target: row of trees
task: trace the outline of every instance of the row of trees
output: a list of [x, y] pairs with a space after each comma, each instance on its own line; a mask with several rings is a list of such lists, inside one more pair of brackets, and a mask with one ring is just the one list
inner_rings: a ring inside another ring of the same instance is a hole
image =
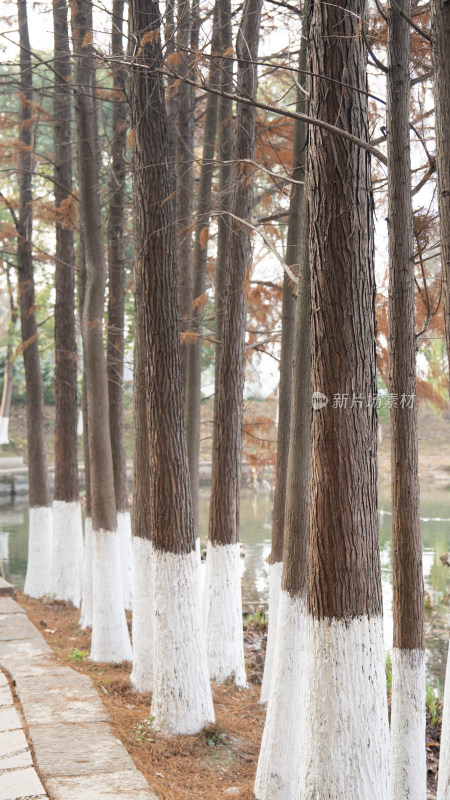
[[[16, 194], [1, 194], [14, 225], [29, 425], [30, 543], [26, 591], [34, 597], [49, 592], [82, 607], [81, 624], [92, 627], [92, 658], [97, 661], [133, 660], [132, 680], [138, 691], [153, 690], [152, 711], [157, 727], [168, 734], [194, 733], [214, 719], [209, 679], [245, 686], [239, 558], [239, 503], [246, 341], [255, 231], [283, 268], [279, 427], [270, 582], [270, 630], [261, 700], [269, 702], [254, 792], [260, 800], [332, 798], [425, 798], [425, 680], [416, 404], [399, 400], [417, 396], [416, 353], [428, 330], [439, 329], [434, 220], [412, 203], [436, 170], [423, 125], [428, 109], [412, 121], [411, 88], [435, 77], [438, 183], [444, 317], [448, 319], [448, 151], [445, 129], [449, 108], [446, 9], [433, 3], [433, 50], [427, 26], [429, 9], [394, 0], [367, 24], [366, 13], [357, 2], [304, 4], [296, 66], [285, 62], [297, 108], [270, 102], [258, 89], [258, 63], [273, 68], [274, 59], [258, 58], [263, 0], [245, 0], [233, 44], [234, 10], [226, 0], [215, 0], [208, 58], [200, 7], [183, 2], [167, 5], [165, 37], [157, 1], [129, 0], [127, 43], [124, 47], [124, 2], [113, 0], [111, 50], [108, 56], [95, 47], [91, 0], [80, 0], [71, 8], [71, 51], [66, 0], [53, 0], [55, 51], [51, 60], [54, 138], [52, 183], [55, 202], [55, 345], [56, 383], [55, 498], [51, 509], [43, 431], [44, 410], [34, 291], [32, 222], [35, 169], [33, 77], [42, 58], [29, 49], [26, 0], [18, 0], [20, 55]], [[388, 190], [389, 297], [386, 359], [378, 358], [391, 398], [393, 524], [394, 582], [394, 639], [390, 769], [377, 517], [377, 355], [373, 209], [373, 186]], [[199, 589], [198, 502], [202, 335], [207, 310], [208, 235], [215, 233], [215, 387], [211, 505], [203, 608]], [[123, 418], [123, 358], [128, 143], [132, 179], [134, 246], [134, 535], [132, 544], [127, 500]], [[77, 363], [74, 272], [77, 272], [84, 369], [83, 400], [86, 482], [86, 522], [83, 554], [76, 451]], [[102, 150], [99, 137], [99, 68], [109, 64], [112, 111], [107, 223], [101, 205]], [[370, 140], [369, 104], [378, 99], [367, 89], [367, 54], [387, 81], [386, 131]], [[274, 234], [255, 225], [256, 195], [270, 196], [264, 221], [288, 220], [284, 255]], [[427, 159], [412, 187], [410, 136], [416, 136]], [[199, 124], [204, 126], [195, 216], [193, 155]], [[289, 175], [282, 158], [280, 118], [292, 135]], [[132, 547], [134, 552], [133, 654], [124, 611], [131, 606]], [[443, 728], [441, 762], [450, 761], [450, 711]], [[72, 177], [73, 109], [76, 123], [76, 177]], [[439, 796], [448, 797], [446, 767], [441, 770]], [[102, 323], [108, 283], [107, 352]], [[268, 140], [277, 156], [265, 159], [262, 143]], [[354, 398], [352, 404], [329, 402], [335, 396]], [[289, 202], [272, 203], [290, 187]], [[79, 222], [73, 223], [72, 202], [79, 206]]]

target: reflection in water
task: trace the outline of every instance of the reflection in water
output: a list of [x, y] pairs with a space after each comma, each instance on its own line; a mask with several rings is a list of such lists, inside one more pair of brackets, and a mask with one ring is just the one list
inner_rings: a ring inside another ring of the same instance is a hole
[[[443, 490], [429, 491], [422, 490], [421, 505], [424, 579], [426, 603], [426, 650], [428, 675], [434, 682], [438, 681], [442, 687], [444, 683], [450, 621], [450, 569], [441, 563], [440, 556], [450, 550], [450, 493]], [[270, 552], [272, 513], [272, 499], [269, 492], [243, 489], [241, 495], [240, 520], [240, 533], [245, 552], [242, 579], [244, 611], [260, 606], [267, 608], [268, 598], [268, 566], [266, 560]], [[21, 590], [23, 587], [26, 567], [28, 536], [28, 516], [26, 503], [22, 502], [0, 506], [0, 573]], [[381, 495], [379, 518], [380, 544], [386, 647], [392, 647], [392, 561], [390, 499], [388, 495]], [[207, 536], [209, 509], [209, 490], [201, 490], [200, 503], [200, 531], [203, 542]]]

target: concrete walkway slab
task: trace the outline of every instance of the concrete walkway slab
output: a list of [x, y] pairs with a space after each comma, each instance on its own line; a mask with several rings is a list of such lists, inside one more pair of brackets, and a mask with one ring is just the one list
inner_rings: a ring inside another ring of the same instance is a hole
[[[65, 668], [60, 668], [55, 671], [51, 667], [43, 674], [39, 675], [38, 687], [36, 684], [36, 675], [18, 676], [16, 680], [16, 687], [22, 703], [27, 706], [27, 724], [44, 725], [63, 722], [71, 723], [84, 722], [100, 722], [108, 720], [107, 712], [96, 691], [88, 678]], [[42, 691], [46, 694], [45, 708], [42, 703]]]
[[33, 765], [30, 751], [29, 751], [28, 746], [26, 749], [4, 757], [5, 758], [0, 759], [0, 773], [5, 770], [20, 769], [27, 767], [33, 767]]
[[22, 728], [22, 723], [18, 716], [18, 715], [11, 700], [11, 706], [4, 709], [0, 709], [0, 731], [18, 730]]
[[0, 577], [0, 596], [8, 596], [8, 595], [12, 597], [14, 593], [14, 589], [13, 585], [8, 582], [4, 579]]
[[[30, 755], [22, 727], [22, 722], [6, 693], [2, 694], [5, 704], [0, 703], [0, 800], [19, 800], [23, 798], [47, 798], [46, 788], [52, 800], [158, 800], [144, 777], [136, 768], [123, 745], [115, 736], [108, 722], [107, 712], [89, 678], [66, 666], [61, 666], [52, 656], [51, 650], [39, 632], [22, 612], [13, 599], [0, 597], [0, 664], [13, 678], [31, 741], [41, 781], [29, 763]], [[0, 672], [0, 692], [5, 688], [9, 691], [8, 682]], [[2, 761], [9, 766], [2, 768]]]
[[47, 795], [33, 767], [15, 770], [8, 772], [0, 773], [0, 797], [4, 800], [19, 800], [19, 798], [26, 798], [30, 797], [41, 798], [46, 798]]
[[4, 732], [0, 732], [0, 762], [4, 757], [8, 757], [17, 752], [28, 748], [28, 744], [22, 729], [16, 730]]
[[[157, 800], [155, 795], [149, 792], [148, 783], [140, 773], [136, 776], [127, 771], [120, 771], [112, 773], [92, 775], [88, 778], [84, 777], [54, 779], [47, 781], [48, 790], [54, 800], [92, 800], [130, 800]], [[117, 790], [120, 785], [120, 792]]]
[[134, 765], [123, 745], [114, 737], [108, 724], [104, 723], [82, 723], [76, 724], [54, 723], [50, 725], [38, 725], [32, 726], [32, 737], [38, 765], [44, 778], [55, 776], [74, 776], [113, 772], [120, 770], [132, 770]]
[[11, 596], [0, 596], [0, 614], [12, 613], [16, 614], [17, 613], [25, 615], [26, 612], [15, 602]]
[[1, 679], [0, 694], [1, 699], [6, 701], [6, 707], [0, 709], [0, 800], [19, 800], [23, 798], [47, 798], [47, 795], [33, 765], [31, 754], [22, 726], [22, 720], [17, 712], [7, 677], [0, 672]]
[[29, 620], [26, 615], [8, 613], [10, 614], [0, 614], [0, 641], [8, 641], [20, 639], [26, 639], [34, 642], [38, 642], [39, 633]]

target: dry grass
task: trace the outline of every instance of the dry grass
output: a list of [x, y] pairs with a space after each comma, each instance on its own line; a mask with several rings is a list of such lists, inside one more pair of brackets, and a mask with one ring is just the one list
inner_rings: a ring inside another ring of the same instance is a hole
[[258, 627], [248, 627], [245, 634], [247, 664], [250, 686], [248, 690], [239, 690], [232, 686], [213, 686], [213, 697], [217, 723], [195, 736], [164, 737], [154, 731], [151, 724], [150, 706], [151, 694], [137, 694], [130, 685], [131, 665], [96, 664], [79, 654], [90, 652], [90, 631], [83, 631], [78, 627], [79, 611], [70, 605], [55, 601], [33, 600], [18, 591], [15, 597], [52, 648], [58, 661], [91, 677], [108, 712], [113, 729], [128, 751], [136, 766], [145, 776], [160, 800], [214, 800], [223, 796], [223, 791], [233, 786], [238, 788], [240, 800], [251, 800], [257, 760], [264, 721], [265, 711], [258, 703], [260, 691], [259, 685], [264, 657], [266, 630]]

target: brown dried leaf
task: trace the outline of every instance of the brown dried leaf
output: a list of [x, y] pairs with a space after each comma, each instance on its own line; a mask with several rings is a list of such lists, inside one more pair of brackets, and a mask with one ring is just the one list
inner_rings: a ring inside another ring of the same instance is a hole
[[205, 226], [200, 230], [199, 237], [199, 242], [201, 250], [204, 251], [206, 248], [208, 243], [209, 235], [209, 226]]
[[203, 313], [204, 310], [207, 304], [207, 292], [198, 297], [193, 300], [192, 307], [193, 311], [197, 313]]
[[93, 31], [91, 30], [85, 34], [82, 45], [82, 48], [86, 48], [90, 46], [92, 44], [93, 40]]
[[185, 332], [181, 332], [180, 335], [181, 344], [194, 344], [197, 340], [199, 336], [199, 334], [193, 331], [187, 331]]

